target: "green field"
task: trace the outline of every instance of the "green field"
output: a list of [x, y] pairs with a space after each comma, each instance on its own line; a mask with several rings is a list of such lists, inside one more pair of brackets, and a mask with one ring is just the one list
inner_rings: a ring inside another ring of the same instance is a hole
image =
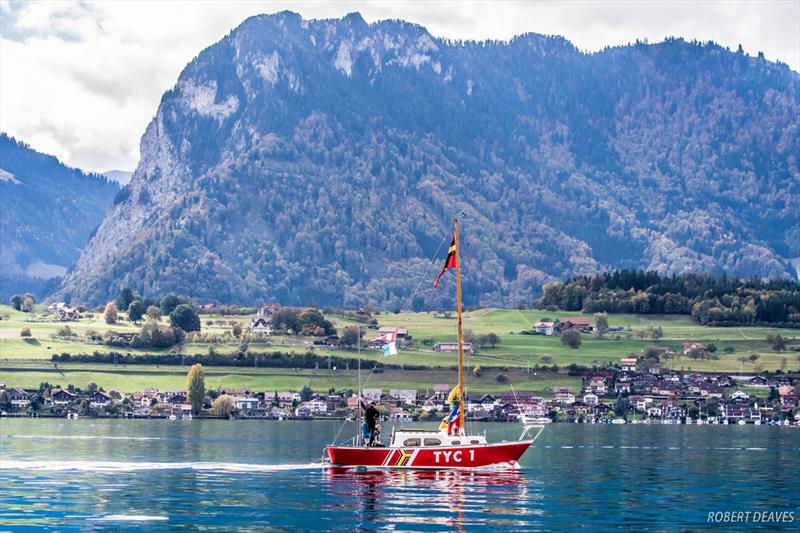
[[[179, 390], [185, 388], [188, 366], [95, 365], [78, 363], [45, 364], [33, 362], [0, 368], [0, 383], [33, 389], [43, 382], [65, 386], [71, 384], [82, 387], [92, 381], [109, 390], [132, 392], [153, 386], [160, 390]], [[254, 391], [299, 390], [306, 385], [317, 391], [356, 389], [358, 381], [354, 370], [305, 370], [228, 367], [204, 367], [206, 388], [231, 387], [246, 387]], [[577, 390], [580, 386], [580, 378], [557, 374], [528, 372], [521, 368], [502, 373], [508, 378], [508, 383], [499, 383], [496, 378], [499, 372], [485, 372], [479, 378], [469, 373], [465, 379], [470, 392], [490, 392], [497, 393], [510, 391], [512, 384], [517, 390], [535, 391], [545, 396], [552, 396], [552, 386], [571, 386]], [[454, 384], [457, 375], [454, 371], [433, 369], [420, 371], [388, 370], [380, 373], [362, 372], [363, 386], [387, 389], [431, 389], [436, 382]]]
[[[647, 346], [668, 346], [680, 353], [681, 343], [691, 340], [717, 344], [719, 360], [697, 360], [680, 355], [662, 362], [662, 366], [688, 370], [731, 372], [737, 371], [776, 370], [784, 364], [789, 371], [800, 367], [800, 339], [796, 331], [758, 327], [746, 328], [711, 328], [701, 326], [684, 316], [628, 315], [609, 315], [609, 325], [625, 327], [625, 332], [607, 334], [600, 338], [584, 334], [580, 348], [572, 349], [562, 344], [558, 336], [520, 335], [521, 331], [531, 329], [533, 323], [544, 317], [559, 318], [586, 316], [579, 313], [550, 312], [531, 310], [483, 309], [464, 313], [464, 331], [475, 336], [495, 333], [502, 339], [498, 348], [481, 348], [478, 353], [466, 355], [466, 367], [507, 367], [517, 380], [512, 382], [525, 389], [541, 385], [524, 382], [533, 375], [527, 371], [538, 364], [566, 366], [572, 363], [586, 365], [614, 363], [631, 353], [639, 354]], [[47, 320], [40, 307], [34, 314], [22, 313], [0, 305], [0, 313], [8, 317], [0, 322], [0, 381], [19, 386], [33, 386], [42, 381], [62, 381], [79, 385], [94, 381], [109, 389], [130, 390], [153, 386], [163, 389], [182, 388], [186, 368], [139, 365], [126, 368], [103, 365], [60, 364], [57, 373], [50, 361], [52, 354], [66, 352], [73, 354], [118, 351], [142, 354], [144, 350], [111, 347], [86, 341], [82, 336], [88, 331], [138, 331], [138, 325], [123, 321], [112, 326], [105, 324], [100, 313], [76, 322], [63, 323]], [[415, 345], [386, 360], [378, 350], [362, 349], [362, 357], [397, 365], [423, 365], [431, 368], [428, 372], [389, 371], [373, 376], [375, 386], [386, 388], [422, 388], [438, 382], [453, 383], [455, 376], [450, 369], [456, 362], [456, 354], [433, 352], [434, 342], [455, 340], [456, 322], [454, 318], [436, 318], [433, 313], [382, 313], [377, 317], [381, 326], [405, 327], [413, 337]], [[355, 384], [353, 372], [302, 371], [293, 373], [278, 369], [207, 368], [210, 385], [243, 386], [255, 389], [298, 388], [310, 383], [315, 388], [349, 388]], [[190, 342], [184, 345], [182, 354], [203, 354], [213, 350], [222, 354], [236, 352], [240, 342], [230, 335], [232, 320], [246, 327], [251, 317], [225, 317], [202, 315], [202, 333], [219, 335], [218, 341], [213, 343]], [[250, 351], [304, 352], [310, 349], [320, 355], [357, 356], [356, 350], [332, 350], [312, 346], [309, 338], [276, 336], [271, 339], [272, 345], [250, 344]], [[494, 379], [499, 371], [491, 370], [473, 384], [480, 391], [498, 391], [509, 389]], [[768, 333], [779, 333], [787, 339], [788, 350], [776, 353], [766, 339]], [[661, 339], [640, 338], [639, 332], [658, 326], [664, 333]], [[66, 324], [79, 336], [72, 339], [55, 338], [55, 332]], [[30, 327], [34, 339], [23, 340], [20, 336], [21, 327]], [[338, 328], [353, 323], [335, 316], [330, 318]], [[755, 353], [760, 356], [755, 363], [741, 359]], [[376, 337], [377, 331], [367, 330], [365, 340]]]

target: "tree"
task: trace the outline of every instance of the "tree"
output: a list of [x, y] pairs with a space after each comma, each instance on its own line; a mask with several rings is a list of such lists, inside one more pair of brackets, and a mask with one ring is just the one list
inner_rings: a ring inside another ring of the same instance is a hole
[[360, 328], [353, 326], [348, 326], [350, 327], [345, 327], [340, 338], [339, 343], [341, 346], [352, 347], [357, 345], [359, 338], [361, 334]]
[[116, 324], [118, 317], [118, 313], [116, 305], [114, 302], [108, 302], [105, 307], [104, 312], [104, 319], [107, 324]]
[[187, 304], [179, 304], [170, 314], [170, 323], [173, 328], [180, 328], [187, 332], [196, 331], [201, 331], [201, 324], [199, 316], [192, 306]]
[[542, 364], [547, 365], [552, 363], [552, 357], [547, 355], [544, 355], [539, 358], [539, 359]]
[[126, 288], [121, 289], [115, 301], [117, 307], [119, 311], [127, 311], [131, 303], [134, 299], [134, 295], [132, 290], [128, 287], [124, 287]]
[[629, 404], [629, 400], [626, 398], [621, 396], [617, 398], [615, 403], [614, 410], [615, 414], [619, 417], [621, 417], [625, 415], [627, 411]]
[[560, 334], [561, 343], [568, 346], [571, 348], [576, 349], [580, 347], [582, 341], [580, 332], [574, 329], [563, 330]]
[[98, 386], [95, 382], [91, 382], [86, 386], [85, 391], [87, 394], [91, 395], [98, 391]]
[[299, 311], [291, 308], [283, 308], [274, 312], [271, 319], [271, 322], [274, 328], [279, 331], [290, 331], [293, 333], [299, 333], [302, 327], [299, 317]]
[[153, 305], [149, 305], [146, 310], [146, 313], [149, 319], [153, 321], [158, 321], [162, 315], [162, 311], [160, 307]]
[[134, 322], [139, 322], [142, 318], [146, 310], [144, 302], [140, 299], [136, 299], [131, 302], [127, 308], [128, 312], [128, 319]]
[[663, 336], [663, 332], [662, 327], [658, 326], [656, 327], [651, 329], [651, 338], [655, 340], [659, 339]]
[[21, 310], [24, 312], [32, 312], [34, 308], [36, 302], [35, 297], [31, 294], [26, 294], [23, 298], [21, 306]]
[[24, 299], [23, 295], [18, 294], [14, 294], [10, 299], [10, 303], [13, 308], [18, 311], [21, 311], [22, 307], [23, 297]]
[[214, 412], [217, 416], [225, 417], [229, 417], [233, 410], [234, 406], [233, 398], [226, 394], [217, 397], [212, 404], [212, 408]]
[[749, 356], [748, 359], [751, 363], [755, 363], [760, 357], [760, 355], [754, 353]]
[[609, 328], [608, 320], [608, 316], [606, 312], [594, 313], [595, 325], [596, 329], [601, 333], [607, 331]]
[[300, 393], [301, 401], [306, 402], [312, 399], [313, 395], [313, 389], [312, 389], [307, 385], [306, 385], [301, 389]]
[[500, 337], [494, 333], [488, 333], [490, 334], [480, 336], [478, 339], [478, 345], [482, 347], [489, 346], [495, 348], [500, 345], [501, 341]]
[[767, 397], [768, 402], [769, 401], [775, 401], [780, 399], [780, 395], [778, 389], [774, 388], [776, 387], [771, 387]]
[[232, 325], [232, 332], [233, 336], [239, 338], [242, 334], [242, 325], [237, 322]]
[[480, 378], [482, 374], [482, 370], [480, 365], [475, 365], [472, 371], [473, 375], [477, 378]]
[[159, 305], [163, 315], [170, 315], [179, 305], [186, 304], [191, 306], [192, 302], [188, 297], [183, 296], [172, 293], [170, 293], [161, 298]]
[[31, 329], [26, 326], [21, 328], [20, 332], [20, 336], [23, 338], [29, 338], [32, 336]]
[[193, 415], [197, 415], [201, 412], [205, 396], [204, 374], [202, 365], [196, 362], [190, 369], [187, 376], [187, 401], [191, 406], [191, 411]]
[[786, 345], [785, 340], [780, 334], [768, 334], [767, 339], [771, 344], [773, 351], [781, 351], [786, 349]]

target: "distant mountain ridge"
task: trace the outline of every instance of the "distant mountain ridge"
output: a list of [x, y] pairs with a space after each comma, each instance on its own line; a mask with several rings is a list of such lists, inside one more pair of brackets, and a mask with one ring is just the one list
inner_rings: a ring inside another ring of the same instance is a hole
[[134, 172], [129, 171], [115, 170], [108, 170], [110, 171], [103, 172], [102, 175], [109, 179], [114, 181], [123, 186], [127, 185], [130, 181]]
[[422, 27], [400, 21], [366, 22], [356, 13], [339, 20], [306, 20], [287, 12], [250, 18], [219, 42], [202, 51], [182, 72], [174, 88], [167, 92], [141, 140], [141, 162], [58, 294], [97, 304], [127, 285], [147, 295], [178, 291], [204, 301], [249, 303], [272, 299], [286, 304], [359, 305], [368, 302], [387, 308], [450, 306], [453, 291], [428, 288], [438, 266], [430, 263], [440, 241], [448, 238], [452, 217], [463, 212], [464, 294], [468, 305], [511, 305], [531, 301], [546, 280], [616, 268], [647, 268], [664, 273], [703, 272], [785, 277], [793, 273], [787, 258], [800, 256], [800, 182], [796, 154], [800, 153], [800, 76], [785, 66], [720, 48], [673, 39], [654, 45], [637, 44], [584, 55], [563, 38], [526, 34], [506, 42], [451, 42], [433, 37]]
[[100, 175], [86, 173], [64, 165], [52, 156], [40, 153], [4, 133], [0, 133], [0, 243], [0, 296], [5, 302], [12, 292], [30, 292], [42, 297], [57, 288], [51, 280], [63, 276], [78, 258], [91, 233], [103, 218], [119, 188]]

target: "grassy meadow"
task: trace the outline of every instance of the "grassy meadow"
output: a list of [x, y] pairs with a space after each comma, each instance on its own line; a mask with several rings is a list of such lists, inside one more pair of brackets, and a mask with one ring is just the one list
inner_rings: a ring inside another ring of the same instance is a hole
[[[480, 348], [477, 354], [466, 355], [470, 389], [477, 392], [498, 392], [510, 389], [509, 385], [497, 382], [497, 373], [504, 373], [519, 390], [533, 390], [546, 394], [553, 385], [578, 385], [577, 379], [561, 374], [535, 372], [531, 369], [538, 364], [566, 366], [572, 363], [588, 366], [614, 362], [631, 353], [639, 353], [648, 346], [668, 346], [680, 354], [681, 343], [689, 340], [717, 344], [719, 360], [694, 359], [680, 355], [662, 362], [662, 366], [688, 370], [731, 372], [738, 371], [775, 370], [785, 365], [788, 370], [797, 370], [800, 363], [800, 332], [760, 327], [738, 328], [711, 328], [701, 326], [684, 316], [632, 315], [609, 315], [610, 326], [624, 326], [626, 331], [602, 336], [583, 335], [581, 346], [576, 350], [563, 345], [558, 336], [522, 335], [521, 331], [530, 330], [534, 322], [544, 317], [563, 319], [584, 314], [510, 309], [480, 309], [464, 313], [464, 329], [467, 335], [478, 336], [494, 332], [502, 341], [497, 348]], [[108, 389], [131, 391], [153, 386], [161, 390], [182, 389], [185, 384], [186, 367], [158, 365], [109, 365], [86, 363], [51, 363], [51, 355], [66, 352], [72, 354], [113, 351], [142, 353], [154, 351], [110, 347], [84, 339], [87, 332], [136, 332], [140, 326], [127, 321], [123, 312], [117, 325], [106, 325], [101, 313], [89, 314], [77, 322], [56, 322], [44, 316], [46, 310], [41, 305], [30, 315], [5, 306], [0, 307], [0, 383], [33, 388], [41, 382], [82, 385], [93, 381]], [[381, 351], [362, 349], [362, 357], [399, 365], [427, 366], [426, 370], [389, 370], [371, 375], [369, 385], [385, 388], [423, 388], [455, 381], [456, 354], [433, 352], [433, 343], [456, 339], [456, 318], [442, 318], [430, 313], [383, 313], [377, 316], [380, 326], [406, 327], [413, 338], [415, 344], [386, 360]], [[206, 367], [207, 386], [247, 387], [255, 390], [298, 389], [307, 384], [316, 390], [354, 388], [356, 381], [354, 369], [301, 370], [228, 367]], [[232, 323], [239, 323], [246, 329], [251, 317], [201, 315], [202, 333], [213, 336], [213, 342], [186, 342], [181, 353], [203, 354], [213, 350], [222, 354], [236, 352], [240, 343], [231, 333]], [[250, 343], [251, 351], [305, 352], [310, 349], [320, 355], [357, 356], [356, 350], [315, 348], [308, 337], [273, 336], [270, 345]], [[776, 353], [766, 339], [768, 333], [779, 333], [787, 339], [788, 350]], [[66, 324], [77, 336], [67, 339], [55, 335]], [[649, 338], [649, 327], [661, 327], [664, 337], [654, 340]], [[331, 320], [339, 329], [353, 322], [332, 315]], [[24, 327], [31, 328], [32, 338], [22, 339], [19, 332]], [[476, 365], [485, 369], [479, 378], [471, 372]], [[377, 336], [376, 330], [367, 330], [364, 339], [369, 340]], [[754, 362], [740, 360], [755, 353], [760, 357]], [[647, 333], [640, 339], [639, 331]]]

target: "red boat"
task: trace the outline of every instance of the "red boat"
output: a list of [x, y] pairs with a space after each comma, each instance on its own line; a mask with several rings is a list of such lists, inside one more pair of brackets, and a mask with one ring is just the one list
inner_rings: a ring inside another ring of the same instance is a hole
[[[447, 258], [434, 287], [447, 269], [455, 269], [456, 275], [457, 325], [458, 341], [458, 385], [453, 390], [448, 400], [452, 402], [452, 411], [442, 422], [438, 430], [407, 429], [393, 430], [388, 447], [382, 446], [378, 440], [377, 446], [361, 445], [362, 441], [360, 433], [353, 439], [352, 445], [330, 445], [325, 450], [332, 466], [392, 469], [470, 469], [492, 467], [515, 467], [521, 457], [543, 430], [543, 425], [526, 425], [517, 441], [504, 441], [497, 443], [488, 443], [484, 435], [468, 435], [465, 430], [462, 317], [461, 296], [461, 282], [458, 235], [458, 219], [454, 223], [454, 231]], [[538, 430], [534, 435], [526, 438], [531, 429]], [[359, 391], [360, 387], [360, 361], [359, 357]]]
[[488, 467], [515, 467], [518, 461], [542, 430], [544, 426], [528, 426], [523, 432], [523, 438], [529, 428], [535, 428], [539, 431], [531, 438], [495, 443], [488, 443], [484, 435], [449, 435], [433, 430], [402, 429], [394, 432], [389, 447], [343, 446], [330, 446], [326, 449], [332, 466], [364, 467], [394, 469], [466, 469]]

